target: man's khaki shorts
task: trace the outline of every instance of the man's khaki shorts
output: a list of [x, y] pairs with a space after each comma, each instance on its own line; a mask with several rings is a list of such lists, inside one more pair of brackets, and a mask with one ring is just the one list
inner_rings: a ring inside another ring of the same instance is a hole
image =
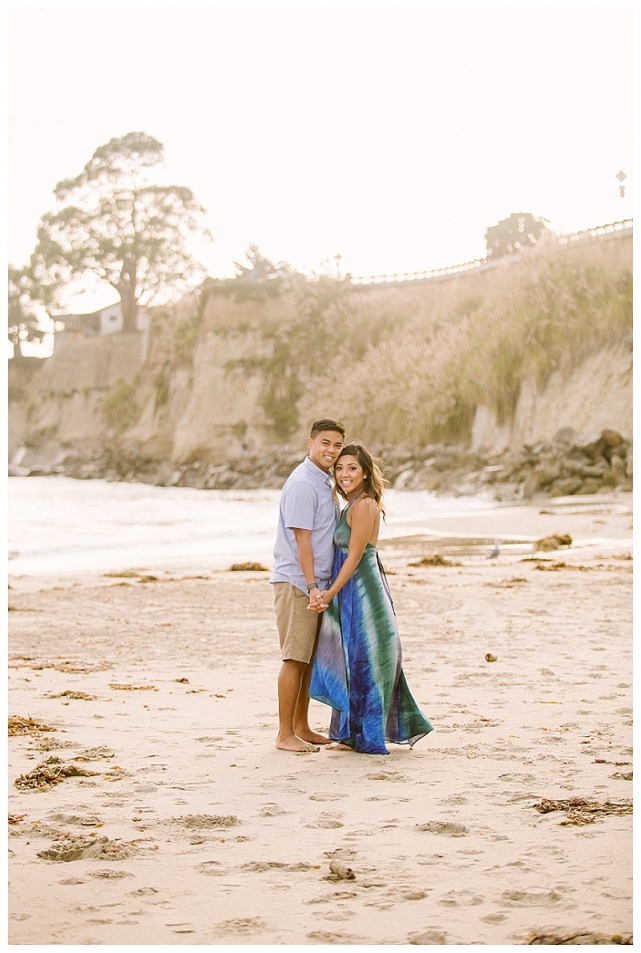
[[309, 596], [288, 582], [277, 582], [273, 584], [275, 613], [281, 648], [281, 656], [283, 660], [294, 660], [306, 663], [311, 660], [322, 615], [308, 609]]

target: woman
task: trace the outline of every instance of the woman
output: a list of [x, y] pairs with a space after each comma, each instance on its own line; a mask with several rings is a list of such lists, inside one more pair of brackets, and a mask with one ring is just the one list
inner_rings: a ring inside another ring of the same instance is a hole
[[334, 743], [328, 746], [360, 752], [388, 754], [386, 741], [413, 744], [432, 730], [433, 726], [421, 713], [408, 688], [401, 666], [401, 647], [392, 600], [377, 549], [383, 494], [383, 476], [366, 448], [353, 442], [344, 447], [334, 467], [336, 491], [349, 504], [343, 511], [334, 536], [335, 554], [331, 586], [319, 595], [311, 608], [324, 612], [312, 674], [310, 696], [333, 707], [329, 734]]

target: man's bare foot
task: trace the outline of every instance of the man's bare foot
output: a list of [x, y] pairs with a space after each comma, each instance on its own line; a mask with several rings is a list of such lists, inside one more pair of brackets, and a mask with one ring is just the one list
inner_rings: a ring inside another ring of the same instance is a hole
[[310, 729], [308, 729], [303, 731], [297, 732], [296, 736], [302, 740], [315, 745], [327, 745], [330, 743], [331, 739]]
[[337, 742], [331, 742], [326, 746], [326, 750], [336, 750], [355, 751], [351, 746]]
[[301, 739], [295, 735], [293, 735], [283, 738], [277, 738], [276, 745], [277, 749], [299, 753], [310, 753], [319, 752], [320, 748]]

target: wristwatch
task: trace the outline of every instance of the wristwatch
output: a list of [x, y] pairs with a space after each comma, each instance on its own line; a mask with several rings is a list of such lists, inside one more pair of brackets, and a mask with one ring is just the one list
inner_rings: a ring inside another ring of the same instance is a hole
[[319, 587], [316, 581], [306, 585], [307, 592], [310, 593], [313, 588], [319, 588]]

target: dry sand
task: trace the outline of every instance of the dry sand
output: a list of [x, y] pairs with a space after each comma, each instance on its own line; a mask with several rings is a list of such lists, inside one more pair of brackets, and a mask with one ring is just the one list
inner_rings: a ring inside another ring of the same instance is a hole
[[[547, 516], [533, 505], [438, 521], [430, 528], [444, 537], [512, 535], [522, 546], [493, 560], [475, 554], [453, 557], [461, 566], [408, 568], [408, 561], [430, 549], [429, 540], [407, 540], [382, 546], [401, 629], [407, 682], [436, 730], [413, 749], [393, 746], [388, 757], [323, 751], [313, 755], [293, 755], [274, 749], [278, 655], [270, 589], [264, 573], [147, 573], [10, 579], [10, 715], [32, 718], [57, 730], [9, 737], [10, 943], [22, 944], [524, 944], [535, 934], [597, 933], [628, 936], [632, 928], [630, 814], [597, 815], [592, 824], [570, 823], [563, 810], [542, 814], [533, 807], [543, 799], [630, 802], [632, 764], [631, 499], [624, 495], [563, 503]], [[71, 765], [96, 773], [69, 777], [47, 790], [18, 789], [13, 782], [53, 756], [52, 770]], [[545, 563], [527, 558], [532, 539], [554, 532], [571, 534], [576, 543], [568, 550], [544, 554]], [[354, 880], [338, 880], [328, 866], [337, 859], [354, 871]], [[312, 702], [312, 724], [327, 729], [328, 709]]]

